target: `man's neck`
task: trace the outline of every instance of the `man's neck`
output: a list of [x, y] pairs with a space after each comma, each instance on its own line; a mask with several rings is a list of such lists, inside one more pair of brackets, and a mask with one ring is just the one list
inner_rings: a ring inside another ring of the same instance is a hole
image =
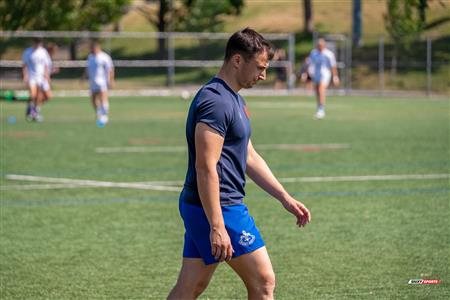
[[223, 65], [219, 72], [217, 73], [216, 77], [220, 78], [221, 79], [236, 93], [238, 93], [238, 92], [241, 88], [237, 82], [235, 76], [228, 70], [226, 65]]

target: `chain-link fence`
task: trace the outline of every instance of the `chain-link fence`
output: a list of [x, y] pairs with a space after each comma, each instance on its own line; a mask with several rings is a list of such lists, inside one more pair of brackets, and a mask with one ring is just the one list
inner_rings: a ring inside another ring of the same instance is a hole
[[[168, 33], [146, 32], [71, 32], [49, 31], [44, 32], [28, 31], [18, 31], [14, 32], [0, 32], [1, 43], [0, 52], [0, 76], [3, 88], [19, 89], [24, 86], [21, 82], [21, 69], [22, 65], [21, 56], [25, 48], [31, 46], [34, 37], [42, 37], [46, 45], [58, 45], [58, 50], [53, 55], [54, 66], [59, 67], [59, 72], [52, 75], [53, 90], [64, 90], [87, 89], [87, 83], [81, 80], [84, 70], [91, 40], [95, 39], [99, 40], [104, 51], [108, 52], [113, 58], [116, 72], [116, 88], [126, 90], [147, 89], [155, 87], [168, 87], [192, 85], [199, 85], [212, 77], [222, 65], [225, 46], [230, 34], [226, 33], [190, 33], [178, 32]], [[265, 84], [266, 88], [274, 86], [276, 78], [276, 70], [281, 69], [285, 71], [293, 69], [295, 61], [295, 34], [278, 34], [267, 33], [263, 35], [278, 48], [283, 50], [286, 55], [271, 64], [274, 68], [270, 70], [269, 79]], [[287, 81], [283, 88], [292, 88]]]
[[[81, 79], [85, 66], [91, 39], [98, 39], [106, 52], [110, 53], [116, 66], [116, 89], [132, 91], [166, 87], [198, 86], [206, 81], [217, 72], [222, 63], [224, 48], [230, 33], [174, 33], [136, 32], [71, 32], [49, 31], [44, 32], [28, 31], [0, 32], [0, 89], [25, 89], [21, 79], [21, 56], [25, 48], [31, 46], [33, 37], [43, 37], [46, 45], [58, 45], [58, 50], [53, 53], [54, 66], [59, 67], [59, 72], [52, 75], [52, 83], [54, 91], [75, 90], [86, 90], [88, 86], [86, 81]], [[330, 35], [314, 33], [313, 40], [320, 36], [326, 39], [329, 47], [336, 55], [341, 82], [340, 87], [329, 87], [343, 94], [360, 91], [381, 95], [394, 91], [405, 91], [428, 95], [448, 93], [449, 77], [449, 38], [426, 38], [415, 41], [408, 46], [397, 49], [390, 39], [382, 36], [366, 38], [370, 42], [354, 48], [350, 36], [339, 34]], [[292, 75], [298, 71], [307, 53], [296, 52], [296, 45], [312, 42], [304, 40], [296, 40], [293, 33], [280, 34], [263, 33], [283, 54], [270, 64], [267, 81], [257, 85], [259, 89], [275, 88], [282, 92], [304, 91], [304, 87]]]

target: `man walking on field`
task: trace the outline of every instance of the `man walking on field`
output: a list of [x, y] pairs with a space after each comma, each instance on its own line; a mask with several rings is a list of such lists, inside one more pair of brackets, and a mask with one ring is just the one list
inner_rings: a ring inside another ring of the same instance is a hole
[[50, 84], [51, 66], [52, 64], [51, 59], [47, 51], [43, 46], [43, 42], [41, 38], [34, 38], [33, 45], [25, 50], [22, 57], [23, 65], [22, 71], [23, 75], [23, 80], [29, 89], [30, 99], [27, 104], [26, 113], [26, 120], [31, 121], [42, 122], [43, 118], [41, 114], [41, 109], [44, 102], [49, 99], [51, 95]]
[[339, 85], [339, 80], [335, 56], [332, 51], [326, 48], [326, 42], [323, 38], [319, 38], [317, 42], [316, 49], [313, 49], [306, 60], [307, 66], [301, 76], [302, 82], [306, 82], [309, 74], [313, 81], [316, 94], [317, 104], [317, 110], [315, 116], [316, 119], [323, 119], [325, 116], [326, 92], [331, 80], [335, 86]]
[[96, 112], [96, 121], [98, 126], [101, 127], [105, 126], [109, 120], [109, 108], [108, 89], [112, 87], [114, 82], [114, 68], [112, 60], [108, 54], [101, 50], [101, 45], [95, 41], [91, 45], [91, 52], [87, 59], [87, 72], [89, 79], [92, 103]]
[[251, 132], [249, 116], [245, 102], [238, 92], [243, 88], [251, 88], [260, 80], [265, 80], [269, 61], [273, 55], [272, 47], [262, 36], [252, 29], [247, 28], [233, 34], [228, 41], [223, 65], [217, 75], [199, 90], [191, 104], [187, 118], [186, 131], [189, 159], [187, 173], [183, 190], [180, 196], [179, 207], [185, 228], [183, 259], [178, 279], [167, 299], [196, 299], [206, 288], [219, 262], [226, 261], [243, 281], [247, 289], [249, 299], [272, 299], [275, 287], [275, 275], [263, 240], [243, 200], [245, 195], [244, 187], [246, 174], [259, 186], [279, 201], [287, 211], [293, 214], [299, 227], [305, 226], [311, 219], [310, 213], [304, 205], [289, 195], [272, 173], [264, 160], [255, 150], [250, 139]]

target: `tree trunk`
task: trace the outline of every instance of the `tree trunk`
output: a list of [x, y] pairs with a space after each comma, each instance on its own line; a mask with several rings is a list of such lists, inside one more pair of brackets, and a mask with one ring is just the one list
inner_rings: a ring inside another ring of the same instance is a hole
[[397, 74], [397, 63], [398, 49], [397, 45], [394, 45], [394, 49], [392, 58], [391, 63], [391, 71], [390, 69], [391, 80], [395, 80], [395, 78]]
[[[165, 16], [168, 10], [168, 5], [167, 0], [160, 0], [160, 5], [158, 19], [158, 31], [161, 32], [165, 32], [166, 30], [166, 23]], [[158, 38], [158, 55], [159, 59], [164, 59], [167, 57], [166, 44], [166, 39], [162, 38]]]
[[70, 43], [69, 47], [70, 55], [70, 60], [76, 60], [77, 58], [77, 42], [78, 44], [77, 40], [72, 40]]
[[314, 29], [313, 22], [312, 8], [312, 4], [311, 0], [303, 0], [304, 8], [304, 32], [311, 33], [312, 33]]
[[424, 26], [426, 22], [426, 10], [428, 6], [427, 5], [427, 0], [419, 0], [419, 4], [418, 7], [420, 19], [422, 26]]

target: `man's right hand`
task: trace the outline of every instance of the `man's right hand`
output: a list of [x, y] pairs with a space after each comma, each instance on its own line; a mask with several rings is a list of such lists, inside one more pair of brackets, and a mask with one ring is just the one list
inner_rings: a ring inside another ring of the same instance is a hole
[[230, 238], [227, 231], [226, 231], [225, 227], [220, 227], [216, 228], [211, 228], [210, 233], [210, 237], [212, 254], [216, 260], [221, 262], [223, 261], [227, 261], [231, 260], [234, 251], [231, 242]]

